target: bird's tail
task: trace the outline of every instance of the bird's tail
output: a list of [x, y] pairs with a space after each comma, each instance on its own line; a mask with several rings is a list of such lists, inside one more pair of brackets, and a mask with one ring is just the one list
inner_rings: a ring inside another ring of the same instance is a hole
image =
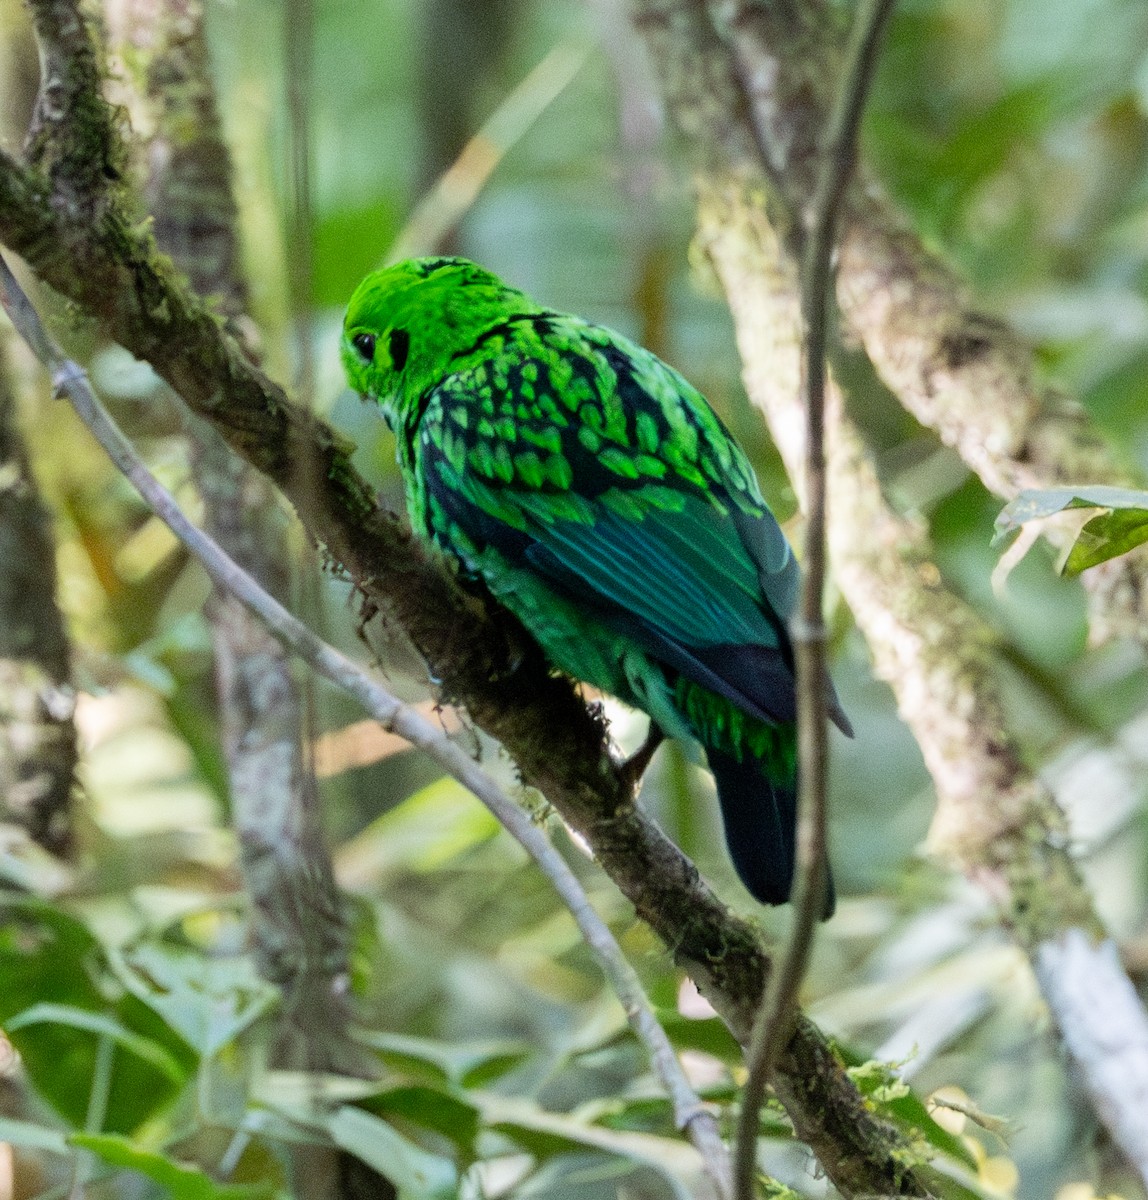
[[[768, 780], [760, 762], [748, 755], [741, 762], [733, 755], [710, 749], [707, 755], [716, 784], [729, 854], [739, 877], [754, 897], [763, 903], [774, 905], [786, 903], [790, 898], [794, 879], [797, 785]], [[832, 876], [827, 874], [827, 890], [821, 918], [828, 919], [836, 906]]]

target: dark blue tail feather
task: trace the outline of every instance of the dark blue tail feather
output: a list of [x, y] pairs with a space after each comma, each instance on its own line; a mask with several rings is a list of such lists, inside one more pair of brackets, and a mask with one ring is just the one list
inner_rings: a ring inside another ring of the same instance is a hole
[[[768, 781], [760, 763], [749, 757], [739, 762], [734, 756], [710, 749], [708, 753], [709, 764], [716, 783], [728, 850], [737, 874], [751, 894], [762, 903], [777, 905], [788, 902], [791, 897], [795, 871], [796, 783], [787, 786]], [[821, 916], [825, 919], [832, 915], [836, 903], [832, 879], [829, 875], [826, 899]]]

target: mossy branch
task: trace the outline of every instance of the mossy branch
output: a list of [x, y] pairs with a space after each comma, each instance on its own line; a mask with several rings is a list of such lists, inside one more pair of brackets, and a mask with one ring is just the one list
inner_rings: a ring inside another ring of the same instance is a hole
[[[474, 720], [506, 746], [523, 774], [586, 839], [599, 862], [739, 1037], [746, 1038], [769, 966], [757, 932], [720, 903], [688, 860], [633, 803], [632, 789], [609, 756], [603, 723], [565, 680], [552, 676], [535, 644], [505, 614], [460, 589], [441, 564], [415, 540], [402, 519], [377, 507], [372, 491], [351, 466], [349, 444], [290, 400], [282, 388], [253, 366], [216, 314], [156, 248], [148, 222], [136, 216], [135, 198], [121, 179], [107, 189], [92, 172], [93, 204], [76, 205], [73, 186], [57, 190], [53, 175], [0, 152], [0, 240], [23, 257], [38, 275], [97, 322], [102, 332], [148, 363], [194, 411], [212, 423], [234, 449], [281, 487], [307, 528], [368, 599], [405, 630], [424, 655], [446, 698], [465, 705]], [[842, 1193], [926, 1192], [906, 1166], [904, 1141], [869, 1112], [823, 1036], [804, 1018], [779, 1063], [777, 1089], [796, 1126]], [[73, 2], [36, 0], [33, 13], [79, 13]], [[71, 128], [64, 119], [54, 127], [63, 139]]]

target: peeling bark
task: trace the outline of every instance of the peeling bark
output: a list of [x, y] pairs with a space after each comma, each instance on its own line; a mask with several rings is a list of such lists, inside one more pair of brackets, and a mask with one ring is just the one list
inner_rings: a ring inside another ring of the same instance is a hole
[[68, 855], [72, 844], [71, 801], [77, 755], [74, 722], [75, 695], [71, 685], [69, 641], [56, 600], [55, 548], [50, 517], [38, 493], [18, 427], [15, 399], [4, 360], [0, 356], [0, 820], [22, 827], [33, 840], [56, 855]]
[[[209, 606], [221, 726], [245, 883], [253, 904], [252, 938], [259, 971], [282, 990], [284, 1008], [272, 1061], [278, 1067], [352, 1071], [362, 1065], [348, 1034], [348, 974], [346, 934], [330, 856], [323, 837], [315, 775], [305, 750], [308, 740], [304, 701], [283, 647], [233, 596], [216, 592]], [[211, 298], [239, 337], [251, 326], [245, 314], [247, 296], [241, 270], [230, 156], [223, 139], [210, 73], [202, 7], [198, 0], [123, 0], [112, 8], [113, 25], [127, 51], [124, 59], [143, 76], [127, 100], [146, 135], [142, 192], [155, 218], [155, 237], [200, 294]], [[223, 549], [275, 595], [286, 591], [290, 558], [286, 524], [268, 483], [225, 446], [213, 428], [197, 421], [192, 432], [194, 474], [205, 503], [207, 529]]]

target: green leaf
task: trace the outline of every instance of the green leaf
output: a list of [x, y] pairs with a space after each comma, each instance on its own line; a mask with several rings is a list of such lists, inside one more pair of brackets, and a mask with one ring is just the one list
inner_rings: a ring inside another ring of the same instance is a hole
[[675, 1132], [673, 1106], [667, 1096], [635, 1096], [620, 1098], [596, 1117], [595, 1124], [621, 1132], [639, 1132], [662, 1136], [673, 1136]]
[[269, 1183], [241, 1184], [219, 1184], [199, 1168], [173, 1161], [162, 1154], [147, 1150], [121, 1136], [101, 1134], [74, 1134], [69, 1140], [74, 1145], [90, 1151], [110, 1165], [135, 1171], [146, 1176], [168, 1190], [174, 1200], [270, 1200], [278, 1194], [277, 1189]]
[[882, 1106], [885, 1111], [895, 1118], [910, 1137], [915, 1133], [924, 1137], [929, 1144], [967, 1167], [976, 1170], [976, 1159], [963, 1140], [945, 1129], [933, 1118], [923, 1101], [910, 1091], [887, 1102]]
[[524, 1043], [507, 1041], [454, 1044], [421, 1037], [367, 1029], [360, 1038], [375, 1050], [387, 1065], [398, 1071], [434, 1082], [453, 1082], [468, 1088], [482, 1086], [516, 1068], [530, 1056], [531, 1048]]
[[911, 1094], [908, 1085], [902, 1080], [897, 1072], [897, 1064], [888, 1063], [882, 1060], [871, 1059], [857, 1065], [848, 1067], [847, 1072], [863, 1096], [879, 1104], [886, 1105]]
[[447, 1159], [424, 1150], [400, 1134], [387, 1122], [372, 1114], [354, 1106], [342, 1106], [323, 1119], [323, 1123], [337, 1145], [359, 1158], [394, 1183], [398, 1190], [400, 1200], [454, 1200], [458, 1191], [458, 1174], [454, 1164]]
[[135, 947], [128, 955], [112, 954], [109, 962], [126, 988], [142, 1003], [155, 1012], [203, 1057], [211, 1057], [277, 1003], [278, 992], [259, 977], [248, 958], [212, 959], [150, 943]]
[[712, 1055], [727, 1064], [740, 1065], [743, 1060], [743, 1049], [719, 1017], [693, 1018], [684, 1016], [675, 1009], [661, 1008], [656, 1014], [676, 1050], [696, 1050]]
[[517, 1068], [530, 1057], [531, 1049], [527, 1046], [507, 1043], [504, 1048], [484, 1051], [478, 1047], [471, 1056], [471, 1064], [458, 1074], [457, 1083], [468, 1089], [486, 1086]]
[[461, 1153], [472, 1159], [476, 1156], [475, 1141], [479, 1133], [480, 1117], [476, 1108], [458, 1096], [438, 1088], [414, 1085], [398, 1087], [374, 1094], [361, 1102], [361, 1106], [383, 1118], [399, 1118], [445, 1137], [455, 1144]]
[[371, 823], [340, 853], [358, 864], [360, 869], [369, 862], [374, 872], [398, 871], [433, 872], [498, 835], [501, 829], [497, 821], [462, 785], [452, 778], [442, 778], [421, 789]]
[[307, 1111], [316, 1094], [317, 1079], [321, 1079], [321, 1093], [326, 1102], [356, 1103], [379, 1092], [379, 1081], [343, 1075], [327, 1074], [318, 1077], [314, 1072], [302, 1070], [270, 1070], [260, 1073], [250, 1086], [250, 1094], [256, 1102], [291, 1115], [293, 1119], [308, 1120]]
[[909, 1137], [922, 1136], [928, 1143], [964, 1166], [976, 1170], [976, 1160], [963, 1140], [947, 1131], [933, 1118], [924, 1102], [904, 1083], [897, 1071], [898, 1064], [872, 1059], [863, 1059], [843, 1046], [838, 1048], [846, 1064], [847, 1072], [863, 1096], [899, 1123]]
[[1064, 564], [1064, 573], [1073, 576], [1080, 574], [1083, 570], [1128, 552], [1148, 540], [1148, 495], [1144, 495], [1144, 508], [1116, 510], [1103, 513], [1089, 520], [1080, 532]]
[[1082, 487], [1024, 491], [1003, 509], [995, 523], [994, 544], [998, 544], [1019, 530], [1026, 522], [1046, 518], [1067, 510], [1096, 508], [1105, 510], [1085, 523], [1060, 569], [1067, 575], [1074, 576], [1091, 567], [1127, 552], [1148, 540], [1148, 492], [1099, 485]]
[[[7, 1028], [34, 1089], [75, 1128], [84, 1123], [101, 1030], [91, 1028], [86, 1018], [65, 1022], [28, 1018], [53, 1012], [39, 1007], [45, 997], [67, 1010], [108, 1017], [151, 1046], [160, 1047], [159, 1061], [148, 1051], [115, 1055], [104, 1130], [127, 1133], [168, 1104], [195, 1068], [192, 1053], [170, 1029], [129, 995], [110, 1004], [105, 995], [105, 955], [95, 937], [79, 920], [40, 900], [0, 897], [0, 1026]], [[18, 1014], [23, 1020], [19, 1028], [12, 1030], [10, 1023]], [[172, 1062], [181, 1064], [177, 1073], [172, 1071]]]
[[6, 1022], [6, 1031], [13, 1032], [38, 1024], [53, 1024], [81, 1030], [110, 1038], [119, 1046], [134, 1054], [164, 1074], [173, 1082], [180, 1085], [188, 1075], [178, 1060], [159, 1044], [128, 1029], [115, 1019], [105, 1014], [49, 1002], [43, 1002], [32, 1006]]
[[702, 1168], [700, 1158], [692, 1146], [680, 1137], [669, 1138], [638, 1132], [612, 1130], [580, 1119], [577, 1113], [552, 1113], [527, 1099], [498, 1096], [489, 1093], [473, 1095], [488, 1127], [504, 1134], [524, 1149], [542, 1159], [579, 1151], [591, 1150], [617, 1156], [657, 1171], [668, 1183], [677, 1197], [687, 1200], [696, 1194], [702, 1183]]

